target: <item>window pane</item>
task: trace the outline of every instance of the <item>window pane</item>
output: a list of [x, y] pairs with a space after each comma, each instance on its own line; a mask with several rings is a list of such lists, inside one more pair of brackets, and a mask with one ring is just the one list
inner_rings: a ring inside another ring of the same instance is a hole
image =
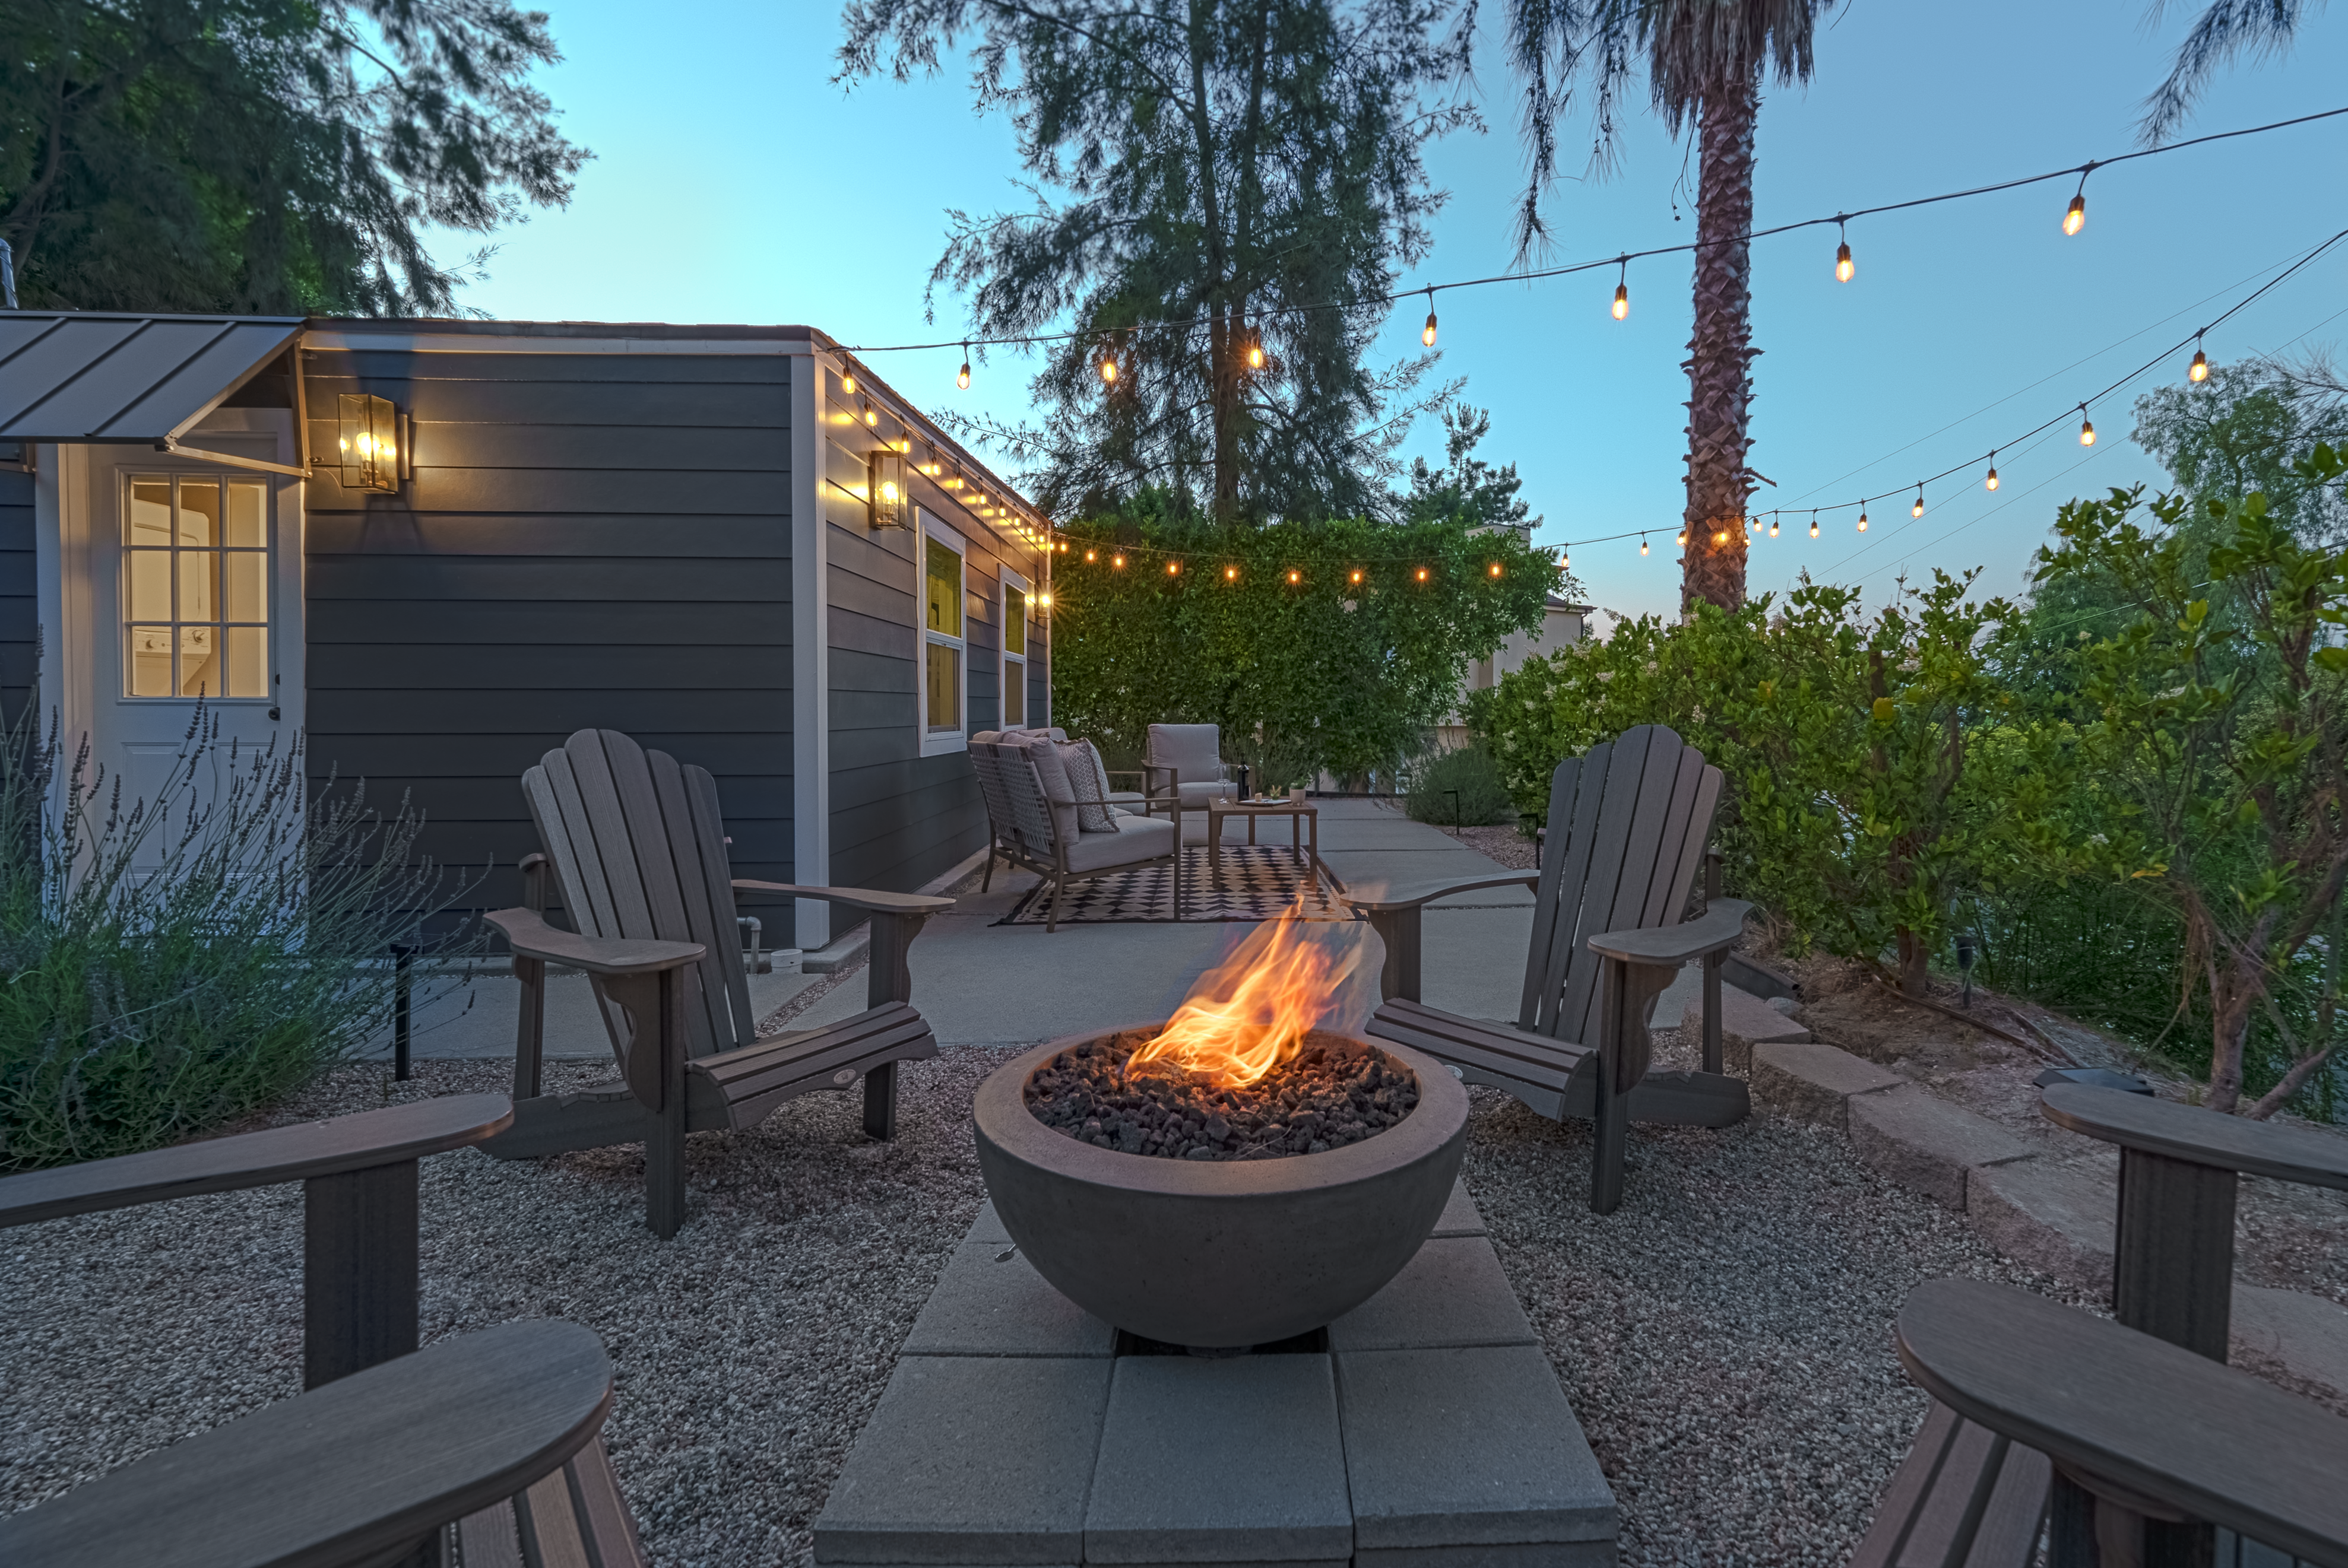
[[182, 626], [178, 629], [179, 651], [179, 694], [183, 697], [219, 696], [223, 693], [218, 666], [218, 629], [202, 626]]
[[962, 559], [953, 550], [935, 540], [926, 540], [926, 623], [928, 630], [956, 637], [962, 636]]
[[1004, 727], [1023, 726], [1025, 723], [1025, 667], [1024, 662], [1014, 660], [1005, 660], [1003, 674], [1003, 720]]
[[172, 693], [172, 633], [169, 626], [131, 626], [128, 631], [126, 663], [126, 683], [129, 695], [142, 697], [170, 697]]
[[168, 547], [171, 537], [170, 508], [170, 483], [167, 480], [144, 480], [132, 483], [129, 510], [126, 518], [125, 544], [139, 546]]
[[227, 629], [224, 634], [227, 646], [227, 689], [221, 695], [236, 698], [258, 698], [269, 695], [265, 629], [259, 627], [238, 627]]
[[217, 620], [219, 615], [216, 582], [218, 553], [208, 550], [181, 550], [177, 557], [179, 594], [176, 619], [183, 621]]
[[162, 549], [134, 549], [125, 552], [128, 600], [126, 619], [135, 620], [168, 620], [171, 616], [170, 553]]
[[258, 483], [231, 482], [226, 485], [226, 514], [223, 542], [232, 548], [263, 548], [266, 543], [264, 526], [266, 494], [265, 486]]
[[222, 556], [224, 619], [231, 621], [257, 622], [266, 621], [266, 553], [262, 551], [232, 551]]
[[1026, 651], [1026, 596], [1020, 589], [1005, 585], [1004, 598], [1004, 648], [1006, 652], [1024, 655]]
[[219, 542], [220, 485], [214, 481], [192, 481], [181, 480], [180, 489], [179, 541], [183, 547], [211, 548]]
[[956, 648], [930, 642], [927, 646], [927, 727], [933, 731], [958, 731], [961, 726], [961, 651]]

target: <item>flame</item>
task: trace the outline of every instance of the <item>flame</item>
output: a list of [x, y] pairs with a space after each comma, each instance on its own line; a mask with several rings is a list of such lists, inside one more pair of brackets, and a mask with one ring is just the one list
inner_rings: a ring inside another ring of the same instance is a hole
[[1160, 1033], [1134, 1051], [1126, 1063], [1128, 1075], [1151, 1064], [1204, 1079], [1220, 1089], [1248, 1088], [1299, 1052], [1308, 1031], [1338, 1003], [1343, 989], [1363, 962], [1362, 944], [1306, 934], [1307, 922], [1292, 914], [1262, 924], [1224, 962], [1202, 975]]

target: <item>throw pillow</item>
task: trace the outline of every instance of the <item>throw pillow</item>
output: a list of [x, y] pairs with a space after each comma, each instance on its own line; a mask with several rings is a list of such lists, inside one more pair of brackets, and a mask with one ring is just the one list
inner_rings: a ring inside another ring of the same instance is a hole
[[1056, 752], [1077, 806], [1080, 830], [1090, 833], [1119, 831], [1119, 825], [1107, 803], [1106, 775], [1097, 752], [1088, 741], [1080, 740], [1045, 747]]
[[1046, 740], [1022, 734], [1007, 743], [1016, 744], [1034, 764], [1046, 802], [1056, 804], [1071, 804], [1076, 799], [1057, 746]]

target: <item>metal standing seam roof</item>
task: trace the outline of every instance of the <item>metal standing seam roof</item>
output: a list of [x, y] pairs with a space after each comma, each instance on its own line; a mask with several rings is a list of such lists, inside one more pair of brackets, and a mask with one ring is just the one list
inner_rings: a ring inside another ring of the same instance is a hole
[[304, 318], [0, 312], [0, 442], [152, 443], [178, 437], [299, 337]]

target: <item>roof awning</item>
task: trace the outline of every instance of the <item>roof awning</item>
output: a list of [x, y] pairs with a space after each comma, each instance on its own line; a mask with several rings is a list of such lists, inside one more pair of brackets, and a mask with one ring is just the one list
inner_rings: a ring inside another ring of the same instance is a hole
[[139, 444], [167, 447], [298, 339], [304, 318], [132, 315], [93, 313], [0, 312], [0, 442]]

